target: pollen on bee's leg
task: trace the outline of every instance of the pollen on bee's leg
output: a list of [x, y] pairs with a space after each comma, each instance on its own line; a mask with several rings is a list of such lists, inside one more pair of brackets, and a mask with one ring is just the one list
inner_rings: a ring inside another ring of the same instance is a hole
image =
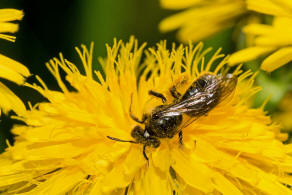
[[160, 141], [160, 140], [154, 137], [150, 137], [152, 138], [149, 138], [150, 145], [154, 148], [158, 148], [159, 147], [161, 142]]
[[131, 133], [131, 136], [137, 140], [137, 142], [143, 142], [141, 141], [145, 140], [144, 135], [144, 130], [139, 126], [135, 126]]
[[177, 90], [176, 86], [172, 86], [169, 90], [173, 98], [178, 99], [182, 96], [181, 95]]

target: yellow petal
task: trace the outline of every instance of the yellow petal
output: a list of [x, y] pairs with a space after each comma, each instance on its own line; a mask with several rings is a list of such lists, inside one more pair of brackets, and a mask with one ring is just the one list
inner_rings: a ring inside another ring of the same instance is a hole
[[[228, 153], [217, 149], [209, 143], [202, 140], [198, 140], [195, 152], [202, 160], [209, 161], [208, 165], [218, 170], [222, 170], [219, 172], [227, 172], [231, 178], [238, 178], [241, 180], [246, 182], [252, 186], [252, 188], [258, 189], [266, 193], [275, 194], [292, 194], [292, 192], [287, 188], [279, 182], [277, 176], [269, 172], [266, 172], [244, 159], [238, 158], [234, 155], [234, 156]], [[257, 163], [261, 157], [258, 155]], [[215, 173], [213, 171], [212, 175]]]
[[[216, 189], [217, 190], [223, 194], [238, 195], [242, 195], [242, 194], [239, 189], [219, 172], [210, 168], [202, 163], [201, 163], [198, 158], [196, 162], [193, 158], [186, 158], [184, 153], [182, 151], [176, 150], [176, 152], [173, 152], [175, 159], [175, 163], [173, 166], [178, 175], [184, 179], [186, 183], [197, 189], [198, 189], [206, 193], [210, 190], [209, 192]], [[194, 185], [191, 181], [191, 179], [194, 183], [196, 179], [200, 180], [195, 182], [208, 182], [204, 184], [197, 183]], [[207, 186], [211, 189], [205, 189], [201, 186]], [[183, 175], [180, 170], [184, 170]], [[196, 168], [192, 167], [190, 166], [195, 166]], [[200, 185], [198, 186], [195, 185]]]
[[255, 39], [255, 43], [258, 47], [259, 46], [276, 47], [287, 46], [292, 44], [292, 36], [289, 32], [277, 31], [272, 32], [274, 33], [264, 36], [260, 36]]
[[21, 20], [23, 16], [23, 12], [19, 10], [13, 9], [0, 9], [0, 38], [10, 41], [14, 42], [15, 41], [15, 37], [10, 35], [2, 34], [3, 33], [15, 33], [17, 30], [18, 32], [18, 24], [13, 23], [9, 23], [12, 21], [19, 20]]
[[205, 29], [204, 25], [208, 23], [206, 20], [213, 24], [220, 23], [224, 23], [235, 18], [237, 16], [241, 14], [245, 11], [243, 4], [239, 2], [235, 2], [237, 3], [216, 3], [219, 5], [213, 5], [213, 4], [200, 7], [201, 8], [194, 8], [171, 16], [165, 19], [160, 23], [159, 27], [162, 32], [166, 32], [172, 30], [173, 30], [182, 26], [184, 27], [187, 26], [199, 26]]
[[251, 47], [244, 49], [237, 52], [236, 52], [230, 56], [229, 61], [229, 65], [232, 65], [230, 66], [237, 64], [248, 61], [253, 60], [272, 51], [277, 48], [271, 47]]
[[243, 28], [243, 32], [247, 34], [259, 35], [263, 35], [271, 33], [273, 29], [273, 27], [269, 25], [259, 24], [251, 24], [247, 25], [247, 26]]
[[1, 154], [0, 163], [1, 168], [0, 171], [0, 186], [4, 186], [14, 184], [19, 182], [31, 180], [34, 175], [31, 171], [26, 171], [21, 163], [14, 163], [8, 158], [10, 157], [7, 153], [3, 153]]
[[161, 7], [168, 9], [181, 9], [191, 7], [191, 6], [202, 2], [205, 0], [186, 0], [182, 1], [174, 0], [160, 0]]
[[161, 145], [157, 150], [152, 153], [152, 157], [153, 165], [158, 168], [163, 172], [168, 172], [170, 165], [170, 155], [169, 148], [164, 145]]
[[155, 170], [155, 167], [151, 164], [150, 164], [147, 171], [146, 171], [142, 173], [140, 178], [135, 183], [135, 190], [134, 188], [135, 193], [133, 194], [146, 195], [156, 195], [173, 194], [173, 192], [171, 186], [169, 181], [168, 183], [167, 175], [165, 175], [169, 172], [162, 172]]
[[220, 173], [215, 171], [213, 173], [213, 177], [212, 179], [214, 187], [220, 192], [225, 195], [243, 195], [243, 193], [232, 183], [225, 177]]
[[[290, 3], [286, 3], [286, 6], [282, 4], [282, 7], [281, 4], [278, 2], [276, 2], [276, 0], [272, 1], [270, 0], [247, 0], [247, 6], [249, 10], [251, 10], [267, 14], [282, 16], [287, 16], [291, 17], [292, 15], [291, 8], [289, 11], [289, 8], [287, 10], [287, 4], [289, 7], [289, 4], [291, 5], [291, 3]], [[284, 2], [284, 1], [288, 2], [288, 0], [277, 0], [277, 1], [281, 1]]]
[[87, 176], [83, 171], [77, 168], [67, 168], [67, 169], [60, 171], [55, 175], [51, 177], [44, 182], [42, 183], [32, 190], [24, 194], [28, 195], [30, 194], [33, 195], [37, 194], [40, 195], [58, 195], [65, 194], [70, 191], [70, 190]]
[[12, 42], [15, 42], [16, 37], [11, 35], [1, 34], [0, 32], [0, 39], [4, 39]]
[[19, 116], [21, 116], [25, 113], [26, 109], [24, 104], [23, 103], [13, 92], [0, 82], [0, 107], [4, 113], [6, 113], [10, 110], [14, 110]]
[[[288, 17], [275, 17], [273, 21], [273, 26], [275, 26], [275, 28], [279, 28], [279, 30], [281, 30], [285, 32], [286, 30], [287, 32], [287, 29], [291, 31], [292, 29], [292, 18]], [[285, 29], [282, 28], [285, 27]], [[291, 9], [292, 11], [292, 8]]]
[[108, 174], [103, 178], [101, 186], [102, 187], [104, 192], [109, 192], [118, 188], [124, 188], [129, 185], [133, 178], [137, 172], [142, 166], [146, 164], [146, 161], [142, 154], [142, 146], [140, 150], [135, 147], [132, 147], [128, 153], [127, 151], [127, 155], [125, 159], [118, 164], [117, 164], [113, 167], [112, 171], [108, 172]]
[[[23, 17], [23, 12], [21, 10], [13, 9], [0, 9], [0, 22], [6, 22], [10, 21], [21, 20]], [[1, 33], [1, 29], [0, 31]]]
[[[232, 25], [233, 24], [228, 22], [222, 23], [221, 22], [215, 23], [207, 23], [202, 21], [200, 22], [195, 23], [192, 25], [188, 25], [182, 26], [184, 27], [180, 29], [177, 36], [181, 41], [186, 43], [191, 40], [195, 42], [206, 38], [207, 37], [211, 36], [213, 34], [217, 33], [226, 28]], [[201, 28], [203, 24], [204, 28]]]
[[268, 57], [262, 62], [261, 69], [265, 70], [266, 71], [271, 72], [282, 66], [286, 64], [292, 60], [292, 47], [286, 47], [288, 48], [283, 48], [278, 50], [274, 53]]
[[14, 33], [18, 31], [18, 24], [10, 23], [4, 22], [6, 23], [0, 23], [0, 32], [3, 33], [8, 33], [6, 32], [10, 33]]
[[181, 150], [177, 149], [175, 149], [171, 151], [172, 157], [174, 158], [175, 162], [172, 166], [179, 176], [189, 185], [193, 186], [193, 187], [202, 191], [205, 193], [209, 193], [214, 191], [214, 188], [213, 183], [210, 176], [211, 176], [211, 172], [207, 166], [203, 163], [199, 162], [197, 162], [189, 158], [189, 155], [184, 154]]
[[23, 84], [24, 80], [24, 77], [28, 77], [30, 74], [29, 70], [23, 65], [20, 63], [5, 56], [0, 54], [0, 77], [4, 78], [10, 81], [14, 82], [18, 84]]
[[273, 1], [282, 7], [284, 7], [288, 9], [289, 11], [289, 8], [291, 12], [292, 8], [292, 1], [288, 0], [275, 0]]
[[[90, 151], [94, 145], [89, 143], [94, 142], [93, 140], [75, 141], [70, 140], [72, 141], [67, 140], [67, 143], [60, 143], [48, 142], [31, 144], [23, 145], [19, 143], [18, 145], [13, 147], [12, 150], [13, 157], [16, 159], [20, 158], [24, 158], [28, 160], [43, 160], [57, 158], [62, 158], [64, 159], [69, 158], [67, 159], [73, 158], [81, 154], [82, 153]], [[89, 146], [84, 143], [88, 143], [91, 145]]]

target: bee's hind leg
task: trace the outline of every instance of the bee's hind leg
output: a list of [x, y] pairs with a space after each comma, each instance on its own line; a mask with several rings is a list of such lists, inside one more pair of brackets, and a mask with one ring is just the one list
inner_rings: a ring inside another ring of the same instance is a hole
[[182, 96], [181, 95], [177, 90], [175, 85], [173, 86], [169, 89], [169, 90], [171, 94], [173, 97], [173, 98], [178, 99]]
[[177, 91], [177, 88], [181, 86], [186, 84], [187, 82], [187, 78], [184, 77], [184, 78], [172, 86], [169, 90], [174, 99], [178, 100], [182, 95]]

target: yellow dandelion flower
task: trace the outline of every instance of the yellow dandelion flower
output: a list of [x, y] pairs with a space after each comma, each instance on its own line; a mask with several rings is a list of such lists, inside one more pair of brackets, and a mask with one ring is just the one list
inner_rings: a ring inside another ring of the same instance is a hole
[[243, 62], [252, 60], [264, 55], [271, 54], [266, 58], [264, 59], [261, 65], [261, 69], [270, 72], [286, 64], [292, 60], [292, 35], [291, 37], [292, 29], [292, 18], [284, 17], [274, 17], [273, 25], [255, 24], [251, 24], [244, 27], [243, 31], [247, 34], [255, 36], [254, 45], [236, 52], [230, 57], [229, 62], [232, 65]]
[[249, 10], [251, 10], [262, 13], [271, 15], [288, 17], [292, 17], [292, 1], [290, 0], [251, 0], [247, 0], [247, 6]]
[[[3, 78], [9, 80], [18, 84], [22, 84], [27, 76], [30, 74], [28, 69], [24, 66], [18, 62], [5, 56], [0, 53], [0, 78]], [[7, 33], [15, 33], [18, 29], [18, 24], [12, 23], [10, 21], [21, 20], [23, 16], [23, 12], [19, 10], [13, 9], [0, 9], [0, 38], [14, 42], [15, 40], [15, 36], [4, 34]], [[16, 96], [4, 85], [0, 81], [0, 107], [4, 113], [12, 108], [15, 112], [19, 113], [23, 113], [25, 111], [25, 107], [21, 100]], [[1, 111], [0, 114], [1, 116]]]
[[[10, 146], [0, 157], [0, 189], [7, 194], [21, 193], [30, 194], [178, 194], [292, 194], [292, 190], [286, 185], [292, 185], [292, 159], [290, 155], [292, 145], [283, 145], [281, 141], [287, 137], [279, 132], [279, 127], [271, 122], [270, 117], [266, 116], [262, 108], [254, 109], [248, 107], [248, 99], [260, 89], [253, 86], [254, 74], [249, 71], [241, 73], [239, 66], [232, 74], [238, 76], [238, 84], [231, 94], [213, 109], [183, 129], [183, 145], [180, 146], [178, 137], [159, 139], [161, 143], [158, 148], [146, 147], [147, 160], [143, 156], [143, 144], [124, 143], [109, 139], [110, 136], [124, 140], [136, 140], [130, 136], [133, 128], [138, 125], [144, 126], [134, 121], [130, 116], [129, 106], [134, 115], [141, 119], [144, 113], [148, 113], [162, 104], [160, 99], [149, 95], [149, 89], [165, 95], [168, 104], [174, 101], [169, 90], [174, 84], [181, 93], [195, 80], [202, 75], [224, 75], [227, 70], [225, 66], [227, 59], [223, 59], [215, 69], [211, 71], [212, 64], [224, 56], [217, 51], [207, 64], [204, 55], [210, 50], [202, 51], [203, 44], [175, 47], [170, 51], [166, 49], [166, 43], [162, 42], [155, 48], [145, 49], [145, 44], [140, 47], [132, 37], [128, 43], [114, 41], [112, 48], [107, 45], [107, 59], [100, 59], [105, 77], [98, 71], [93, 71], [92, 57], [93, 46], [88, 50], [83, 46], [77, 50], [83, 64], [85, 75], [74, 64], [62, 56], [53, 59], [46, 65], [56, 79], [61, 91], [50, 90], [38, 76], [39, 84], [25, 84], [39, 92], [49, 100], [31, 107], [24, 114], [17, 117], [27, 125], [20, 125], [13, 128], [16, 139], [14, 146]], [[66, 73], [66, 83], [62, 80], [61, 71]], [[68, 90], [69, 83], [75, 90]], [[142, 56], [146, 56], [142, 62]]]
[[171, 30], [179, 29], [178, 33], [178, 37], [181, 41], [185, 42], [192, 41], [198, 41], [208, 37], [224, 29], [233, 25], [239, 17], [246, 13], [246, 5], [244, 0], [215, 0], [211, 1], [197, 0], [188, 0], [184, 1], [172, 0], [160, 0], [162, 7], [168, 9], [179, 10], [184, 9], [185, 11], [180, 12], [169, 17], [165, 19], [160, 23], [159, 27], [162, 32], [173, 31]]

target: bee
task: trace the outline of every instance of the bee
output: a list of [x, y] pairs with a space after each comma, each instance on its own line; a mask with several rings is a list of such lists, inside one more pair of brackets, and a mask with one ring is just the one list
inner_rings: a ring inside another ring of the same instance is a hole
[[[132, 114], [130, 104], [130, 117], [138, 123], [145, 125], [144, 129], [139, 126], [135, 126], [131, 132], [131, 135], [134, 140], [123, 140], [109, 136], [106, 137], [110, 139], [121, 142], [128, 142], [136, 144], [143, 144], [143, 155], [148, 162], [148, 158], [146, 154], [146, 147], [158, 148], [160, 145], [160, 139], [165, 138], [172, 138], [178, 134], [179, 140], [179, 144], [183, 146], [183, 133], [182, 129], [189, 125], [200, 117], [207, 115], [210, 110], [211, 110], [235, 90], [237, 83], [237, 77], [231, 74], [221, 75], [216, 75], [205, 73], [196, 79], [188, 88], [182, 96], [177, 90], [178, 84], [171, 87], [169, 91], [174, 99], [170, 104], [166, 104], [167, 100], [164, 95], [158, 92], [150, 90], [149, 94], [162, 100], [163, 104], [154, 108], [150, 114], [143, 114], [142, 119], [141, 120]], [[188, 120], [183, 123], [183, 118], [188, 116]], [[187, 82], [183, 79], [180, 84]]]

